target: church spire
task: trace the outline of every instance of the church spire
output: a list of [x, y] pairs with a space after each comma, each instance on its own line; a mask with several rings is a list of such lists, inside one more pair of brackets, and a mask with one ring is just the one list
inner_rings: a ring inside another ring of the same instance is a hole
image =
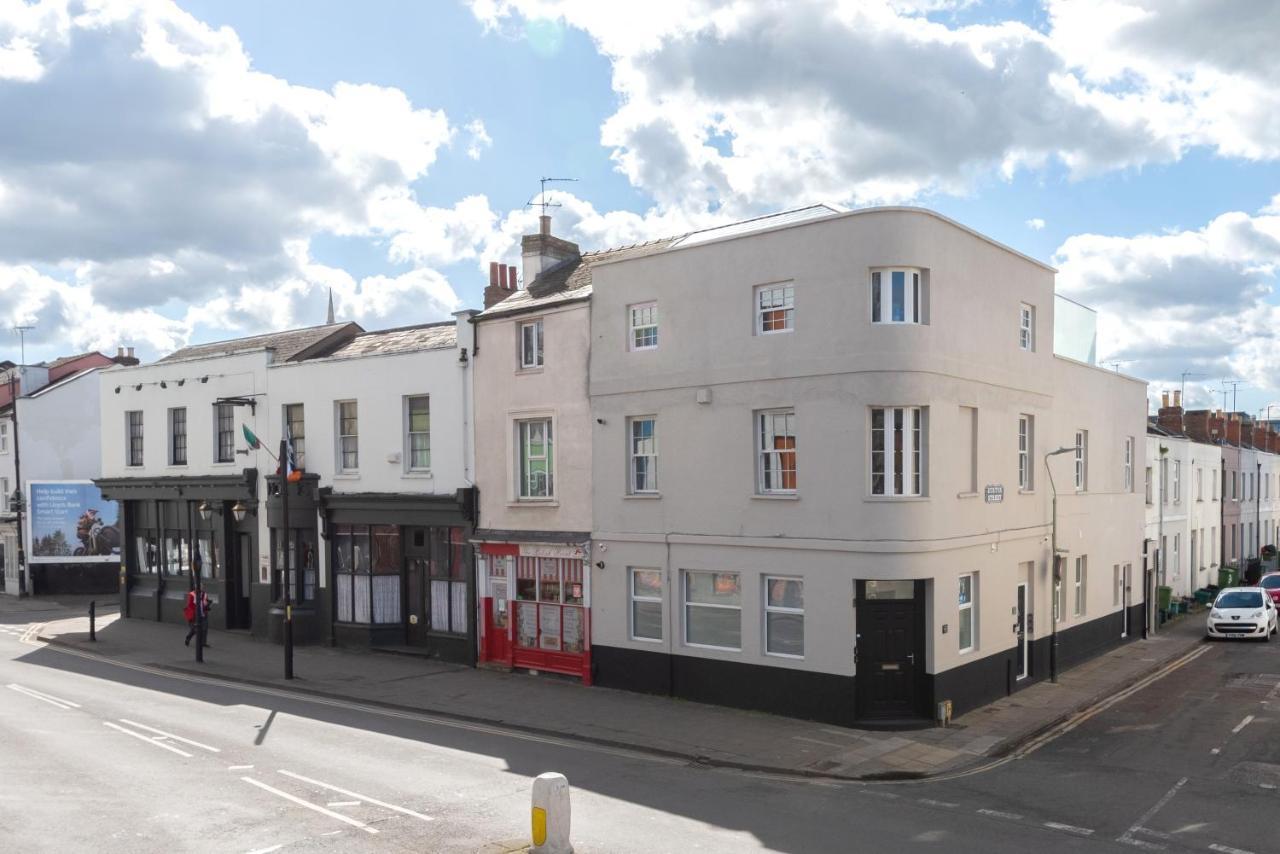
[[333, 297], [332, 288], [329, 288], [327, 318], [326, 323], [331, 325], [335, 323], [335, 315]]

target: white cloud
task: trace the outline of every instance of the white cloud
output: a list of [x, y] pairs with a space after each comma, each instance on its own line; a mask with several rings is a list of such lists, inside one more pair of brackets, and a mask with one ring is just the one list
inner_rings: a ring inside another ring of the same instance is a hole
[[[1280, 156], [1280, 92], [1274, 85], [1275, 54], [1266, 41], [1280, 26], [1273, 0], [1242, 0], [1243, 14], [1224, 15], [1212, 0], [1159, 3], [1154, 0], [1049, 0], [1050, 26], [1042, 31], [1013, 20], [991, 25], [951, 26], [921, 15], [967, 5], [949, 0], [746, 0], [601, 4], [590, 0], [471, 0], [476, 17], [496, 29], [517, 35], [530, 20], [558, 19], [587, 32], [612, 63], [620, 107], [602, 126], [602, 140], [629, 181], [665, 206], [743, 213], [822, 200], [854, 203], [900, 201], [938, 192], [966, 194], [983, 178], [1062, 163], [1074, 177], [1177, 159], [1196, 145], [1224, 155], [1253, 158]], [[1234, 55], [1237, 35], [1245, 57]]]
[[1041, 218], [1032, 218], [1025, 221], [1025, 225], [1033, 231], [1038, 231], [1043, 230], [1046, 224], [1045, 220]]
[[[0, 160], [0, 287], [31, 289], [33, 300], [0, 302], [0, 319], [11, 320], [38, 303], [42, 334], [62, 351], [100, 342], [107, 333], [158, 351], [212, 328], [249, 331], [311, 319], [299, 309], [321, 284], [322, 271], [305, 256], [309, 240], [323, 233], [364, 238], [394, 246], [399, 230], [431, 225], [444, 233], [416, 256], [438, 265], [474, 256], [476, 211], [465, 200], [452, 211], [420, 206], [411, 186], [427, 173], [457, 133], [444, 112], [417, 106], [399, 89], [340, 81], [328, 91], [293, 84], [255, 69], [233, 29], [208, 27], [167, 0], [43, 0], [37, 3], [0, 0]], [[403, 300], [397, 321], [437, 319], [457, 301], [437, 272], [416, 270], [393, 279], [354, 285], [348, 293], [350, 316], [382, 317], [394, 294], [429, 294], [431, 299]], [[467, 127], [472, 147], [485, 145], [484, 125], [477, 120]]]
[[467, 156], [474, 160], [478, 160], [486, 149], [492, 146], [492, 141], [482, 120], [475, 119], [465, 125], [464, 130], [469, 134], [466, 152]]
[[[1280, 351], [1275, 330], [1280, 327], [1280, 308], [1270, 302], [1280, 265], [1280, 215], [1231, 212], [1221, 214], [1200, 229], [1126, 237], [1085, 234], [1070, 237], [1055, 253], [1059, 291], [1099, 309], [1099, 362], [1115, 359], [1126, 361], [1125, 371], [1173, 388], [1183, 371], [1193, 371], [1215, 384], [1219, 378], [1235, 376], [1257, 389], [1280, 390]], [[1201, 385], [1197, 394], [1204, 399], [1208, 387]]]

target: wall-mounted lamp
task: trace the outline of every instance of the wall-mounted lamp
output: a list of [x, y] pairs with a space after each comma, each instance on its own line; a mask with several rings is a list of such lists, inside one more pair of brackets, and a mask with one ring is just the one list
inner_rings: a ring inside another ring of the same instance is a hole
[[460, 351], [459, 359], [458, 360], [459, 364], [464, 365], [468, 363], [469, 359], [468, 352], [467, 348], [463, 347]]
[[203, 384], [208, 382], [209, 377], [207, 375], [202, 377], [201, 376], [200, 382]]
[[234, 519], [238, 522], [243, 522], [249, 509], [242, 501], [237, 500], [231, 509]]
[[213, 506], [207, 501], [202, 501], [197, 510], [202, 520], [208, 521], [211, 517], [214, 511]]
[[600, 425], [605, 425], [606, 423], [605, 419], [600, 417], [596, 418], [596, 423]]
[[595, 565], [596, 569], [603, 570], [605, 567], [605, 563], [602, 561], [597, 561]]
[[142, 383], [139, 383], [134, 386], [136, 392], [137, 391], [141, 391], [142, 387]]
[[181, 387], [185, 385], [185, 378], [177, 380], [177, 386]]

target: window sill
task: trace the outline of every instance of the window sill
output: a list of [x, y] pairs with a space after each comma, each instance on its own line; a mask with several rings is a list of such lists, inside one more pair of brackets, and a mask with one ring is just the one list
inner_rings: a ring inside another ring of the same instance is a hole
[[1023, 495], [1034, 495], [1035, 493], [1034, 487], [1030, 489], [1018, 489], [1016, 494]]
[[776, 658], [797, 661], [803, 661], [806, 657], [803, 655], [798, 655], [781, 653], [769, 652], [767, 651], [763, 654], [768, 658]]
[[332, 476], [334, 480], [350, 480], [352, 481], [360, 479], [360, 474], [357, 472], [344, 472], [342, 473], [336, 473]]
[[622, 496], [623, 500], [657, 500], [662, 498], [661, 493], [653, 492], [648, 493], [627, 493]]
[[520, 499], [507, 502], [506, 506], [510, 508], [533, 507], [559, 507], [559, 500], [552, 498], [546, 499]]
[[896, 496], [868, 495], [863, 497], [864, 502], [879, 503], [902, 503], [925, 502], [929, 500], [929, 496]]
[[753, 500], [775, 501], [779, 500], [784, 501], [798, 501], [801, 497], [795, 493], [758, 493], [751, 496]]
[[515, 370], [515, 374], [519, 376], [523, 375], [540, 374], [544, 372], [544, 366], [533, 366], [531, 367], [520, 367]]
[[210, 464], [215, 467], [231, 467], [235, 465], [235, 461], [216, 461]]
[[965, 491], [958, 493], [956, 497], [959, 499], [966, 499], [975, 498], [979, 497], [980, 493], [976, 492]]
[[724, 652], [739, 653], [743, 652], [741, 648], [733, 648], [703, 644], [690, 643], [686, 641], [683, 645], [688, 648], [712, 650]]
[[652, 638], [629, 637], [632, 642], [650, 644], [662, 644], [665, 642], [660, 638], [656, 639]]
[[180, 464], [170, 463], [165, 466], [165, 470], [187, 470], [189, 467], [187, 463]]
[[404, 479], [434, 479], [434, 474], [429, 470], [411, 470], [413, 471], [402, 472], [401, 477]]
[[976, 652], [976, 647], [969, 647], [971, 648], [962, 649], [958, 650], [958, 655], [963, 656], [967, 656], [971, 655]]

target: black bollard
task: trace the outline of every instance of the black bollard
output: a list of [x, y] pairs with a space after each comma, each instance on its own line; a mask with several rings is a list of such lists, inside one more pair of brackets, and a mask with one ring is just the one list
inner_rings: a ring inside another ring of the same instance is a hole
[[91, 601], [89, 607], [89, 637], [90, 641], [96, 642], [96, 601]]

